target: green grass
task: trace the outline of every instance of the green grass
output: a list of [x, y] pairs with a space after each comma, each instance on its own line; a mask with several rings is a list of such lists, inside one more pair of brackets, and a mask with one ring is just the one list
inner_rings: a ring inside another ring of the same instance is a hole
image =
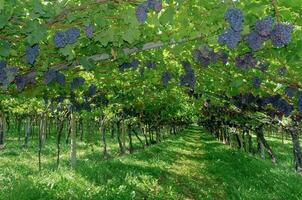
[[268, 160], [264, 160], [228, 147], [216, 141], [199, 128], [193, 127], [178, 136], [170, 138], [159, 144], [134, 154], [120, 157], [117, 156], [117, 146], [112, 145], [113, 141], [110, 141], [112, 159], [105, 161], [101, 158], [101, 148], [96, 143], [93, 147], [83, 142], [79, 143], [79, 158], [76, 170], [72, 171], [68, 166], [68, 145], [63, 145], [62, 167], [58, 170], [54, 170], [55, 162], [54, 143], [48, 142], [43, 152], [43, 171], [39, 173], [37, 165], [37, 152], [34, 144], [26, 151], [16, 147], [17, 142], [11, 141], [5, 150], [0, 153], [0, 199], [7, 200], [14, 199], [18, 200], [43, 199], [47, 200], [56, 199], [78, 199], [82, 200], [89, 199], [112, 199], [116, 200], [139, 199], [188, 199], [232, 199], [279, 200], [302, 199], [302, 178], [292, 170], [290, 143], [283, 146], [278, 139], [272, 138], [268, 140], [276, 152], [280, 163], [275, 166]]

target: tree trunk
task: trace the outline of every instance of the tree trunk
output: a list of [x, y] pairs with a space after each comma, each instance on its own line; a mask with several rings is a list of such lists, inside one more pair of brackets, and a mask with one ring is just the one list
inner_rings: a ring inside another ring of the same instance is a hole
[[107, 159], [108, 157], [107, 147], [106, 136], [106, 132], [104, 120], [103, 118], [100, 118], [99, 123], [100, 127], [99, 128], [101, 134], [103, 146], [103, 151], [104, 159]]
[[297, 172], [302, 173], [302, 156], [300, 144], [299, 138], [299, 134], [297, 129], [295, 127], [294, 129], [290, 131], [291, 137], [292, 138], [293, 150], [295, 165], [295, 169], [296, 167]]
[[132, 154], [133, 152], [133, 146], [131, 129], [131, 125], [128, 125], [128, 130], [129, 144], [129, 153]]
[[4, 113], [0, 112], [0, 149], [4, 146], [5, 138], [4, 139], [5, 135], [5, 122], [6, 124], [5, 119]]
[[27, 148], [28, 146], [30, 134], [30, 123], [31, 125], [30, 121], [30, 117], [27, 117], [25, 127], [25, 136], [24, 143], [24, 147]]
[[122, 154], [126, 153], [125, 152], [125, 151], [121, 138], [121, 129], [120, 122], [118, 122], [117, 125], [117, 138], [119, 145], [121, 155]]
[[76, 155], [76, 122], [75, 118], [74, 113], [71, 113], [70, 118], [70, 128], [71, 126], [70, 130], [71, 146], [71, 167], [74, 169], [76, 166], [76, 158], [77, 160]]
[[273, 163], [276, 163], [276, 158], [274, 154], [274, 153], [271, 148], [267, 142], [264, 137], [263, 130], [263, 126], [258, 126], [256, 129], [257, 140], [259, 145], [261, 146], [260, 149], [261, 147], [263, 151], [263, 147], [265, 147], [267, 151], [270, 156]]
[[64, 125], [64, 121], [62, 121], [58, 119], [57, 122], [58, 123], [57, 130], [57, 137], [56, 141], [57, 149], [57, 168], [59, 168], [60, 162], [60, 150], [61, 152], [60, 146], [62, 133]]

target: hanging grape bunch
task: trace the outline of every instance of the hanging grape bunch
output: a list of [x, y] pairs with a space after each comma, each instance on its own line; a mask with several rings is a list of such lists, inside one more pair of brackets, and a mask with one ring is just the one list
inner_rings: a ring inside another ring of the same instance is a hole
[[241, 10], [234, 8], [230, 8], [225, 14], [225, 20], [230, 24], [230, 28], [226, 29], [218, 38], [218, 43], [222, 45], [227, 45], [228, 48], [232, 49], [236, 48], [241, 39], [241, 37], [240, 33], [242, 29], [242, 26], [244, 21], [244, 17], [242, 12], [241, 11]]
[[61, 31], [56, 33], [54, 37], [54, 43], [57, 48], [63, 48], [68, 44], [74, 44], [79, 36], [80, 36], [80, 30], [77, 28], [73, 27], [64, 32]]
[[36, 45], [27, 47], [26, 52], [26, 56], [27, 60], [30, 65], [33, 65], [36, 59], [39, 54], [39, 46], [37, 43]]
[[172, 78], [172, 74], [168, 71], [166, 71], [162, 73], [162, 82], [165, 88], [166, 87], [167, 87], [169, 83]]
[[145, 23], [147, 19], [148, 13], [150, 10], [154, 10], [156, 12], [160, 12], [162, 9], [162, 0], [148, 0], [140, 4], [136, 7], [136, 14], [138, 21], [142, 24], [144, 24]]

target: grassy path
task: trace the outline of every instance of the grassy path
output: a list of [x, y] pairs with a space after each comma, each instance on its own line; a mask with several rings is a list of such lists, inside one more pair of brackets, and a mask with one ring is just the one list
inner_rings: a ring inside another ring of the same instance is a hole
[[229, 148], [214, 140], [200, 129], [193, 127], [181, 135], [167, 140], [162, 143], [135, 154], [108, 161], [101, 162], [93, 159], [81, 158], [75, 173], [66, 167], [57, 171], [46, 170], [40, 173], [22, 166], [17, 166], [12, 169], [4, 169], [0, 164], [0, 199], [14, 199], [18, 200], [41, 199], [82, 199], [112, 199], [116, 200], [139, 199], [180, 199], [184, 200], [209, 199], [232, 199], [279, 200], [302, 199], [302, 178], [291, 171], [278, 166], [274, 166], [269, 162]]

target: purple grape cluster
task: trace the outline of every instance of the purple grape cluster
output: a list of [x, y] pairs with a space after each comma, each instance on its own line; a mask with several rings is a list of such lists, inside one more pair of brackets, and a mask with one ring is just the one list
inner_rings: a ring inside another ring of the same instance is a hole
[[180, 85], [183, 86], [189, 86], [190, 88], [194, 88], [196, 83], [196, 80], [194, 70], [193, 70], [191, 65], [188, 61], [184, 61], [183, 60], [182, 65], [185, 71], [185, 74], [181, 75], [180, 78]]
[[97, 90], [97, 89], [96, 85], [92, 84], [91, 84], [88, 89], [86, 93], [86, 96], [91, 97], [95, 95]]
[[295, 88], [291, 87], [286, 87], [285, 90], [286, 97], [287, 95], [289, 98], [293, 98], [295, 95], [297, 90]]
[[263, 45], [264, 40], [265, 39], [258, 34], [259, 33], [252, 31], [254, 32], [249, 33], [245, 38], [246, 41], [251, 49], [255, 51], [261, 49]]
[[6, 87], [15, 80], [18, 70], [18, 68], [14, 67], [8, 67], [6, 62], [4, 61], [0, 61], [0, 84], [1, 84], [5, 87]]
[[39, 46], [37, 43], [36, 45], [30, 46], [26, 48], [26, 57], [29, 64], [32, 65], [36, 62], [35, 61], [39, 54]]
[[162, 77], [162, 82], [165, 88], [166, 87], [167, 87], [169, 83], [172, 78], [172, 74], [168, 71], [164, 71], [166, 72], [163, 72]]
[[218, 43], [221, 45], [227, 45], [228, 48], [232, 49], [236, 48], [241, 39], [241, 37], [240, 32], [238, 32], [232, 29], [233, 28], [228, 28], [230, 29], [226, 29], [221, 35], [219, 35], [218, 39]]
[[44, 73], [44, 83], [47, 85], [53, 82], [54, 81], [60, 84], [60, 85], [64, 85], [65, 83], [65, 75], [54, 69], [52, 69], [48, 70], [48, 71]]
[[211, 64], [211, 63], [215, 63], [220, 60], [224, 64], [226, 64], [228, 60], [228, 54], [225, 52], [221, 50], [219, 50], [216, 54], [213, 49], [206, 45], [197, 49], [194, 49], [192, 54], [193, 56], [194, 61], [201, 65], [202, 66], [207, 66]]
[[71, 89], [73, 90], [81, 86], [85, 83], [85, 79], [82, 77], [77, 77], [73, 78], [73, 79], [71, 83]]
[[241, 36], [240, 33], [242, 29], [242, 26], [244, 21], [244, 17], [242, 11], [238, 9], [234, 8], [230, 8], [225, 14], [225, 20], [230, 24], [230, 28], [226, 29], [218, 38], [218, 43], [222, 45], [227, 45], [228, 48], [232, 49], [236, 48], [238, 44], [241, 40]]
[[85, 31], [87, 38], [91, 39], [92, 37], [93, 39], [94, 30], [94, 26], [91, 24], [90, 24], [85, 27]]
[[242, 30], [242, 26], [244, 21], [244, 17], [242, 11], [238, 9], [234, 8], [229, 8], [231, 9], [228, 9], [224, 16], [226, 21], [228, 21], [228, 22], [233, 30], [237, 32], [240, 32]]
[[294, 109], [293, 105], [290, 104], [285, 100], [281, 98], [273, 104], [274, 108], [278, 110], [279, 112], [283, 114], [287, 117], [292, 113]]
[[155, 69], [156, 67], [156, 62], [154, 61], [149, 60], [144, 62], [145, 66], [149, 69]]
[[25, 87], [29, 84], [34, 84], [36, 83], [35, 76], [21, 75], [23, 76], [20, 76], [16, 77], [15, 81], [16, 83], [17, 89], [19, 92], [23, 90], [24, 90]]
[[56, 33], [54, 37], [54, 43], [57, 48], [63, 48], [68, 44], [74, 44], [79, 36], [80, 36], [80, 30], [77, 28], [73, 27], [64, 32], [62, 31]]
[[157, 12], [160, 12], [162, 9], [162, 0], [148, 0], [140, 4], [136, 7], [136, 15], [139, 22], [139, 23], [144, 24], [146, 22], [147, 18], [147, 17], [149, 10], [153, 10]]
[[136, 59], [134, 59], [130, 62], [125, 62], [120, 65], [119, 66], [119, 70], [123, 72], [124, 71], [128, 69], [135, 69], [140, 65], [140, 61]]
[[147, 1], [148, 5], [148, 8], [157, 12], [160, 12], [162, 9], [162, 0], [149, 0]]
[[251, 68], [252, 68], [256, 67], [257, 63], [257, 61], [254, 57], [252, 53], [248, 52], [250, 53], [247, 53], [241, 56], [237, 56], [235, 59], [236, 67], [240, 69], [247, 70]]
[[252, 82], [253, 86], [256, 88], [260, 88], [262, 81], [263, 80], [259, 77], [253, 77]]
[[255, 31], [259, 34], [259, 36], [263, 37], [267, 37], [270, 36], [271, 33], [273, 29], [275, 21], [274, 20], [271, 16], [268, 16], [260, 20], [256, 21], [255, 27]]
[[293, 26], [289, 24], [285, 23], [277, 23], [271, 33], [270, 37], [274, 46], [277, 47], [283, 47], [284, 45], [288, 45], [291, 41], [291, 35], [293, 31]]
[[147, 2], [143, 2], [143, 3], [137, 6], [136, 11], [136, 15], [139, 22], [139, 23], [144, 24], [146, 22], [148, 13], [148, 4]]

